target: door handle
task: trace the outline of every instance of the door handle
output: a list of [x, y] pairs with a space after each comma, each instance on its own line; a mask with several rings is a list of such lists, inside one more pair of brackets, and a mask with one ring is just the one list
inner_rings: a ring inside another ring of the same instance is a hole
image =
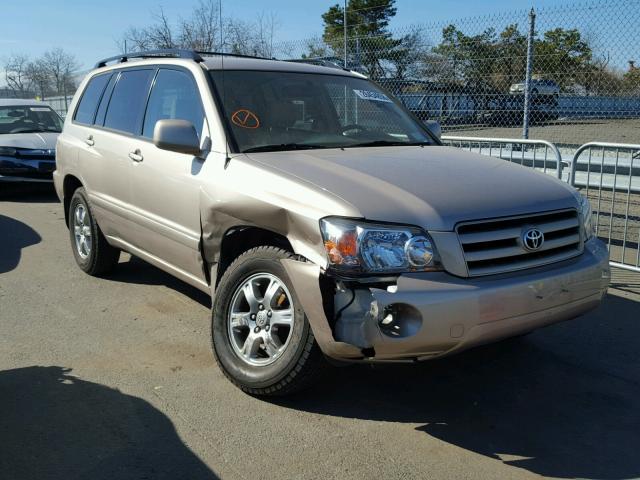
[[139, 149], [137, 149], [134, 151], [129, 153], [128, 155], [130, 159], [136, 162], [141, 162], [143, 161], [143, 157]]
[[95, 142], [94, 143], [93, 137], [94, 136], [90, 135], [85, 139], [85, 143], [89, 146], [93, 146]]

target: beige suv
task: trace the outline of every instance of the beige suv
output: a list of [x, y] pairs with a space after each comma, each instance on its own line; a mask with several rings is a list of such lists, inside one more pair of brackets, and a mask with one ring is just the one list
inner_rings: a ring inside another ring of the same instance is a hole
[[567, 185], [551, 177], [511, 163], [446, 147], [395, 99], [361, 75], [338, 68], [254, 58], [173, 50], [116, 57], [100, 62], [81, 84], [57, 144], [56, 188], [64, 206], [73, 253], [80, 268], [91, 275], [103, 275], [116, 267], [122, 249], [212, 295], [212, 334], [214, 355], [225, 376], [245, 391], [260, 395], [285, 394], [309, 384], [325, 363], [325, 357], [341, 361], [417, 361], [447, 355], [475, 345], [529, 332], [537, 327], [572, 318], [598, 306], [609, 284], [608, 250], [594, 236], [589, 203]]

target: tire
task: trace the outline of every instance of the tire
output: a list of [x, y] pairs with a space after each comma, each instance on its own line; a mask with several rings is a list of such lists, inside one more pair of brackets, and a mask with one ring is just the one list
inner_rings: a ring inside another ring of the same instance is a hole
[[[229, 380], [246, 393], [258, 396], [278, 396], [287, 395], [304, 389], [317, 379], [325, 369], [327, 363], [315, 340], [307, 318], [293, 289], [291, 281], [281, 263], [282, 259], [293, 258], [293, 254], [277, 247], [264, 246], [251, 249], [240, 256], [229, 266], [219, 282], [212, 308], [212, 343], [214, 356], [219, 367]], [[284, 313], [291, 317], [291, 327], [278, 323], [285, 317]], [[280, 282], [280, 286], [270, 294], [268, 290], [272, 281]], [[245, 293], [250, 287], [255, 300], [250, 304]], [[230, 316], [231, 311], [238, 312], [235, 316], [240, 319], [233, 325]], [[264, 310], [259, 309], [259, 304], [264, 304]], [[247, 343], [257, 347], [247, 348]], [[279, 310], [281, 302], [284, 307]]]
[[[72, 249], [76, 262], [82, 271], [95, 277], [112, 271], [118, 263], [120, 251], [108, 244], [95, 219], [87, 198], [84, 188], [80, 187], [74, 193], [70, 202], [68, 220], [68, 225]], [[82, 215], [82, 219], [77, 217]]]

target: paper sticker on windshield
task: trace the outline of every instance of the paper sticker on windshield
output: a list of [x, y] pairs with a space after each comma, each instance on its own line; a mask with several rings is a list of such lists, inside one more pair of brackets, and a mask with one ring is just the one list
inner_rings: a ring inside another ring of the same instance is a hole
[[394, 103], [383, 93], [374, 91], [362, 90], [354, 90], [355, 94], [359, 97], [366, 100], [383, 102]]
[[232, 114], [231, 119], [232, 123], [240, 127], [250, 129], [256, 129], [260, 127], [260, 122], [256, 114], [246, 109], [239, 109]]
[[47, 112], [51, 110], [47, 107], [30, 107], [31, 112], [32, 111], [39, 112]]

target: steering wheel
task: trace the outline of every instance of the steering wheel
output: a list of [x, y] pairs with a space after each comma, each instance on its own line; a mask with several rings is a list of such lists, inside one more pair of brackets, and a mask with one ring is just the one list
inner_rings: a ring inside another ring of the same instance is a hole
[[355, 124], [347, 124], [349, 125], [342, 126], [340, 130], [342, 134], [343, 134], [348, 131], [353, 130], [357, 130], [365, 132], [367, 132], [371, 130], [361, 125]]

